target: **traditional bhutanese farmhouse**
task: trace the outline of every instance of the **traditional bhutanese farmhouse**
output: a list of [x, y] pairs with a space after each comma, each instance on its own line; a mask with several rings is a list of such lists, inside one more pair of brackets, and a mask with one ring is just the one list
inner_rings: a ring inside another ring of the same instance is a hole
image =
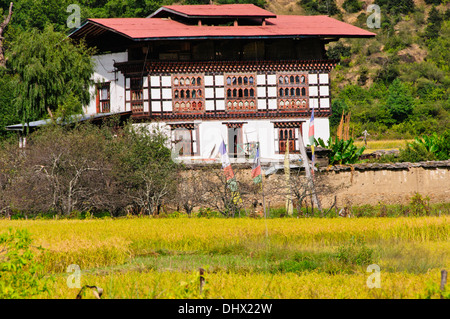
[[314, 109], [315, 138], [329, 139], [330, 93], [330, 72], [337, 61], [326, 60], [325, 44], [343, 37], [372, 37], [376, 34], [326, 16], [277, 15], [251, 4], [233, 4], [229, 5], [174, 5], [162, 7], [146, 18], [89, 19], [69, 36], [75, 40], [85, 39], [87, 45], [97, 47], [99, 54], [95, 56], [96, 70], [94, 76], [93, 99], [86, 109], [87, 114], [129, 112], [136, 123], [146, 123], [150, 126], [158, 126], [168, 134], [179, 155], [184, 158], [206, 161], [216, 156], [223, 139], [233, 162], [243, 160], [259, 142], [261, 161], [276, 161], [283, 158], [286, 148], [293, 154], [299, 153], [299, 139], [303, 138], [304, 144], [308, 144], [308, 128], [312, 109]]

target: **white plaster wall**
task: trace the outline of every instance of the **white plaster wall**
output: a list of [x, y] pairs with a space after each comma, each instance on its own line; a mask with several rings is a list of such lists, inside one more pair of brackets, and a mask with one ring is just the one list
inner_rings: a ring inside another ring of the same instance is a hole
[[[116, 112], [125, 111], [125, 100], [124, 93], [125, 95], [124, 84], [124, 76], [120, 71], [114, 72], [114, 62], [123, 62], [127, 61], [127, 53], [123, 52], [110, 54], [98, 55], [93, 57], [94, 64], [95, 64], [93, 77], [92, 78], [95, 83], [102, 82], [110, 82], [110, 98], [111, 112]], [[88, 106], [86, 106], [84, 110], [86, 114], [91, 115], [96, 113], [96, 93], [95, 86], [90, 87], [91, 100]]]
[[199, 132], [200, 140], [199, 138], [200, 154], [201, 158], [212, 158], [216, 157], [219, 153], [219, 147], [223, 139], [227, 145], [228, 144], [227, 139], [228, 133], [226, 125], [222, 124], [222, 121], [205, 121], [203, 122], [199, 122]]
[[[284, 154], [276, 154], [275, 149], [275, 138], [274, 125], [270, 119], [265, 120], [247, 120], [242, 128], [243, 132], [243, 143], [260, 142], [260, 155], [263, 162], [269, 161], [283, 163], [284, 158]], [[194, 124], [198, 125], [199, 133], [199, 142], [200, 152], [199, 156], [193, 156], [192, 159], [205, 159], [218, 158], [220, 145], [223, 139], [228, 146], [228, 132], [227, 127], [221, 119], [217, 121], [195, 121]], [[327, 141], [329, 137], [329, 124], [328, 119], [317, 118], [315, 124], [315, 138], [319, 137]], [[153, 122], [155, 123], [136, 124], [136, 126], [148, 126], [149, 131], [157, 128], [161, 130], [171, 139], [170, 125], [162, 122]], [[302, 127], [303, 139], [305, 146], [309, 145], [308, 135], [309, 125], [309, 120], [306, 120]], [[291, 159], [299, 158], [299, 154], [290, 154]], [[239, 162], [243, 159], [231, 159], [232, 162]]]
[[[316, 118], [315, 116], [314, 121], [314, 135], [315, 139], [322, 138], [325, 142], [326, 143], [330, 136], [329, 118]], [[308, 136], [309, 134], [309, 127], [310, 119], [308, 119], [302, 126], [303, 141], [305, 146], [306, 146], [310, 145]]]

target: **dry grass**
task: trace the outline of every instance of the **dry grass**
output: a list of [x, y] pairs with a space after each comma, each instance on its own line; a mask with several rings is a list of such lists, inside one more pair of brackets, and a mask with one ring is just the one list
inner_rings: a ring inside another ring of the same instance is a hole
[[[34, 238], [33, 244], [43, 246], [47, 251], [45, 255], [40, 255], [40, 260], [46, 262], [46, 270], [56, 278], [53, 293], [42, 298], [74, 298], [78, 291], [67, 287], [66, 266], [77, 263], [82, 269], [82, 285], [96, 285], [105, 289], [104, 298], [348, 298], [415, 298], [424, 291], [428, 282], [437, 280], [439, 269], [450, 266], [450, 216], [436, 217], [392, 218], [276, 219], [264, 220], [260, 219], [186, 218], [161, 219], [147, 218], [87, 220], [28, 220], [16, 221], [0, 220], [0, 234], [8, 228], [27, 228]], [[382, 271], [382, 289], [368, 289], [365, 283], [369, 275], [364, 268], [368, 266], [345, 265], [337, 261], [336, 252], [339, 247], [345, 247], [355, 239], [360, 240], [375, 253], [373, 262], [378, 264]], [[294, 254], [300, 254], [308, 260], [318, 263], [321, 267], [291, 272], [279, 271], [280, 262], [293, 260]], [[206, 295], [199, 295], [197, 284], [197, 273], [193, 271], [199, 267], [207, 269]], [[338, 267], [348, 267], [342, 272]]]
[[[367, 141], [367, 145], [365, 151], [364, 149], [364, 154], [369, 153], [371, 153], [378, 150], [389, 150], [394, 149], [398, 150], [405, 147], [407, 142], [411, 142], [413, 140], [375, 140], [371, 141]], [[362, 141], [355, 141], [355, 146], [360, 147], [365, 146], [364, 142]]]

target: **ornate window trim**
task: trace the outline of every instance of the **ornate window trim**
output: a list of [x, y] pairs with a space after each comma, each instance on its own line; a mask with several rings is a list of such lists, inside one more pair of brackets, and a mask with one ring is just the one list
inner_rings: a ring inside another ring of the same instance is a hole
[[256, 112], [257, 108], [257, 87], [256, 83], [257, 73], [224, 73], [225, 105], [227, 112]]
[[288, 138], [289, 140], [289, 153], [293, 154], [297, 154], [300, 152], [299, 145], [299, 139], [302, 138], [302, 121], [287, 121], [283, 122], [274, 122], [275, 138], [275, 150], [277, 154], [285, 154]]
[[172, 77], [172, 90], [173, 112], [176, 113], [203, 113], [205, 110], [205, 97], [204, 74], [174, 74]]
[[277, 104], [278, 110], [282, 111], [303, 110], [309, 107], [309, 103], [308, 80], [308, 73], [282, 72], [284, 73], [277, 73]]

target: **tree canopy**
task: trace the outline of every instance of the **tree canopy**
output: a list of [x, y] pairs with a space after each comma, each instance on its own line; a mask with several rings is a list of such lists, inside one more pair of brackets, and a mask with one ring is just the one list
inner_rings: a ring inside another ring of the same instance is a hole
[[70, 97], [78, 99], [78, 106], [72, 110], [77, 113], [81, 113], [83, 104], [89, 103], [90, 99], [89, 88], [93, 71], [93, 63], [91, 59], [92, 51], [81, 45], [76, 46], [62, 33], [53, 30], [53, 26], [49, 25], [45, 27], [43, 31], [34, 28], [29, 31], [21, 32], [17, 38], [12, 42], [9, 52], [10, 62], [12, 71], [18, 75], [19, 80], [15, 88], [15, 104], [19, 117], [23, 123], [42, 118], [49, 114], [60, 111]]

